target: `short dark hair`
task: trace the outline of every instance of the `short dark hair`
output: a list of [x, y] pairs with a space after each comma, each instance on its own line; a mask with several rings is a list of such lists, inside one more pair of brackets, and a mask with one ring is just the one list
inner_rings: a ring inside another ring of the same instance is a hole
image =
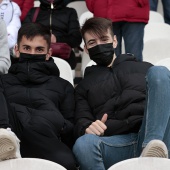
[[28, 39], [32, 39], [31, 40], [36, 36], [41, 36], [45, 39], [43, 40], [46, 40], [48, 47], [49, 48], [50, 48], [51, 40], [51, 34], [49, 29], [45, 26], [41, 24], [37, 23], [25, 23], [27, 24], [23, 24], [19, 30], [18, 33], [17, 44], [19, 45], [23, 36], [24, 36]]
[[88, 32], [98, 36], [99, 38], [101, 35], [105, 35], [109, 28], [109, 30], [111, 35], [114, 36], [112, 24], [112, 21], [108, 19], [104, 18], [96, 17], [92, 17], [94, 18], [91, 18], [85, 21], [85, 22], [81, 29], [81, 33], [84, 40], [85, 42], [85, 38], [84, 36], [86, 32]]

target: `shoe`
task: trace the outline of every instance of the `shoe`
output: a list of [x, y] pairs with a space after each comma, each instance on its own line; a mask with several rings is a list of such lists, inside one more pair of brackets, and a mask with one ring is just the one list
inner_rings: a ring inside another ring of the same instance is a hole
[[21, 158], [20, 151], [20, 147], [19, 142], [20, 142], [16, 135], [12, 132], [10, 128], [4, 129], [1, 128], [0, 131], [0, 161], [4, 160], [17, 158]]
[[157, 157], [164, 158], [168, 158], [168, 150], [165, 144], [165, 143], [160, 140], [151, 140], [146, 146], [143, 150], [141, 156], [142, 157]]

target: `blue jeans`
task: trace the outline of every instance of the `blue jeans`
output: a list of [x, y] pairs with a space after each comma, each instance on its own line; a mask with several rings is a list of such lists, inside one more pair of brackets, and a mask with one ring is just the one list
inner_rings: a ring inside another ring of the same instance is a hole
[[122, 54], [122, 37], [123, 37], [125, 45], [125, 52], [127, 53], [131, 53], [135, 55], [138, 61], [142, 61], [143, 59], [142, 50], [143, 52], [143, 43], [144, 31], [145, 23], [129, 22], [117, 22], [113, 23], [113, 31], [117, 38], [118, 44], [115, 50], [115, 52], [117, 56], [121, 54]]
[[[164, 17], [165, 23], [170, 24], [170, 0], [162, 0], [162, 2]], [[150, 0], [150, 10], [155, 11], [157, 11], [158, 1], [159, 0]]]
[[73, 151], [80, 166], [80, 170], [103, 170], [107, 169], [114, 164], [123, 160], [132, 158], [140, 156], [141, 152], [142, 152], [142, 148], [146, 146], [148, 142], [154, 139], [158, 139], [164, 141], [167, 147], [170, 152], [170, 90], [170, 72], [167, 68], [158, 66], [154, 66], [149, 69], [146, 77], [147, 87], [147, 92], [146, 107], [143, 122], [140, 129], [138, 133], [134, 133], [123, 135], [117, 135], [106, 137], [101, 137], [96, 135], [88, 134], [82, 136], [82, 137], [78, 138], [73, 148]]

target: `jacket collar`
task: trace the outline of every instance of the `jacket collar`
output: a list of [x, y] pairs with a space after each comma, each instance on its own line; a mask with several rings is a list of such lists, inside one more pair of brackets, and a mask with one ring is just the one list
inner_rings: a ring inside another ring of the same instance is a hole
[[87, 67], [85, 70], [85, 72], [84, 77], [95, 71], [101, 71], [108, 70], [112, 68], [113, 68], [121, 63], [125, 62], [126, 61], [137, 61], [135, 56], [128, 54], [122, 54], [118, 56], [114, 61], [112, 66], [111, 67], [107, 67], [103, 66], [94, 65], [90, 67]]
[[112, 67], [113, 67], [125, 61], [137, 61], [135, 56], [130, 54], [122, 54], [118, 56], [113, 63]]
[[59, 70], [54, 61], [51, 57], [49, 61], [35, 62], [28, 62], [30, 61], [22, 62], [23, 63], [19, 62], [17, 63], [12, 65], [9, 70], [9, 74], [10, 73], [14, 75], [24, 84], [32, 84], [30, 83], [36, 84], [40, 84], [48, 80], [49, 80], [50, 77], [53, 76], [59, 77]]
[[[40, 8], [44, 10], [51, 10], [51, 3], [49, 1], [45, 0], [40, 0]], [[60, 9], [66, 7], [64, 5], [64, 1], [62, 0], [54, 0], [53, 3], [53, 9], [55, 10], [56, 9]]]

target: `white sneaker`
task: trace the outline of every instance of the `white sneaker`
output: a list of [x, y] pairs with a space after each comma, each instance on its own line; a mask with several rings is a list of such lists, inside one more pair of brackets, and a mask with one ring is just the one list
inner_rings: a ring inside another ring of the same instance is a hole
[[157, 157], [164, 158], [168, 158], [168, 150], [165, 144], [165, 143], [160, 140], [153, 140], [149, 142], [143, 150], [141, 156], [142, 157]]
[[20, 141], [15, 134], [15, 133], [12, 132], [10, 128], [4, 129], [1, 128], [0, 131], [0, 161], [4, 160], [17, 158], [21, 158], [20, 151], [20, 147], [19, 143]]

